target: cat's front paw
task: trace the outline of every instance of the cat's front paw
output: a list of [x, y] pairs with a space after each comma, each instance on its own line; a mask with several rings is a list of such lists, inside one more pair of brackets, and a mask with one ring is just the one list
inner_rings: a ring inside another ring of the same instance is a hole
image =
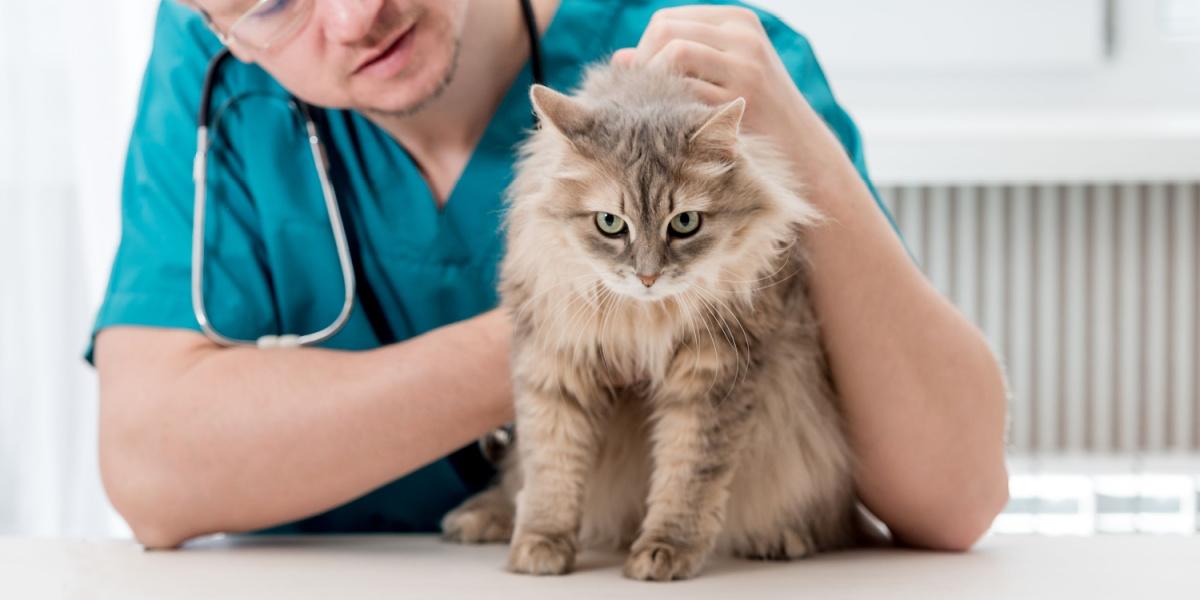
[[441, 524], [444, 539], [459, 543], [476, 544], [508, 542], [512, 536], [513, 518], [511, 512], [503, 510], [502, 507], [478, 506], [464, 506], [447, 514]]
[[639, 540], [633, 546], [625, 564], [623, 573], [628, 578], [646, 581], [667, 581], [691, 578], [698, 574], [702, 567], [708, 552], [701, 547], [693, 546], [675, 545], [660, 541], [650, 540]]
[[567, 573], [573, 568], [576, 551], [574, 540], [567, 536], [555, 536], [530, 533], [521, 533], [514, 537], [510, 550], [508, 567], [512, 572], [535, 575], [559, 575]]

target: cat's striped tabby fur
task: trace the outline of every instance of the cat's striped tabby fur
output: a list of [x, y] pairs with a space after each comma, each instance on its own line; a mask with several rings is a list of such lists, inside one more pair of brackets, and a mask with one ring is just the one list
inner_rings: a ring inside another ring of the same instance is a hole
[[714, 109], [697, 102], [684, 79], [662, 71], [594, 66], [573, 98], [536, 85], [531, 95], [542, 125], [525, 144], [510, 198], [501, 292], [514, 320], [513, 369], [518, 437], [497, 484], [450, 513], [442, 524], [448, 538], [466, 542], [511, 542], [509, 568], [522, 573], [557, 574], [569, 571], [581, 545], [629, 547], [625, 575], [639, 579], [668, 580], [695, 576], [713, 549], [750, 557], [794, 558], [850, 543], [856, 531], [857, 512], [851, 477], [851, 460], [807, 290], [802, 235], [820, 222], [779, 157], [760, 139], [738, 132], [745, 104], [741, 99]]

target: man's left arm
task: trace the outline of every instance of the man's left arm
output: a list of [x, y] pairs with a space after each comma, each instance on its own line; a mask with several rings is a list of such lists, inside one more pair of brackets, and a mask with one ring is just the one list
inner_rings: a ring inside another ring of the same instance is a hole
[[698, 6], [662, 10], [655, 14], [637, 47], [616, 52], [613, 62], [659, 64], [688, 75], [701, 98], [714, 105], [742, 97], [747, 100], [746, 130], [772, 138], [791, 160], [811, 202], [830, 218], [806, 237], [814, 269], [811, 276], [812, 298], [823, 329], [825, 346], [858, 463], [856, 481], [861, 499], [903, 543], [934, 549], [966, 550], [985, 532], [1009, 498], [1004, 453], [1006, 389], [1001, 370], [983, 335], [930, 284], [909, 256], [837, 137], [795, 86], [755, 12], [740, 7]]

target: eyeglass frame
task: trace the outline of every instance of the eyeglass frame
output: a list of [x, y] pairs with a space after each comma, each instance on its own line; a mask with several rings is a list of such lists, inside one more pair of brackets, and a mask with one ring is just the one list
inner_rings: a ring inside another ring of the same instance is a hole
[[225, 32], [221, 28], [207, 11], [197, 5], [195, 7], [206, 25], [217, 36], [221, 43], [227, 46], [233, 41], [260, 51], [267, 51], [278, 42], [292, 33], [312, 15], [311, 8], [314, 0], [295, 0], [299, 2], [306, 2], [306, 9], [302, 9], [293, 19], [270, 36], [270, 40], [263, 44], [255, 43], [236, 33], [237, 28], [267, 4], [279, 0], [258, 0], [255, 4], [236, 18]]

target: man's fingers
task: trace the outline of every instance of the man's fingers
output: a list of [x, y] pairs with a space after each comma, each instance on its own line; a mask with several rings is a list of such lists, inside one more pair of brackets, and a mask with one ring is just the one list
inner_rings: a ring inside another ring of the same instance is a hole
[[752, 10], [744, 7], [711, 5], [703, 5], [699, 6], [685, 6], [660, 9], [655, 13], [654, 17], [669, 19], [684, 19], [704, 22], [714, 26], [726, 25], [733, 21], [754, 24], [761, 28], [761, 21], [758, 15]]
[[707, 45], [717, 50], [726, 51], [732, 49], [733, 43], [729, 31], [708, 23], [692, 20], [655, 17], [650, 23], [638, 44], [637, 50], [640, 61], [644, 62], [656, 55], [670, 42], [678, 39], [687, 40]]
[[704, 44], [688, 40], [677, 39], [669, 42], [646, 63], [650, 66], [665, 68], [686, 76], [721, 85], [728, 81], [727, 60], [720, 51]]
[[712, 106], [722, 105], [736, 97], [724, 88], [710, 82], [690, 77], [685, 80], [698, 99], [705, 104]]

